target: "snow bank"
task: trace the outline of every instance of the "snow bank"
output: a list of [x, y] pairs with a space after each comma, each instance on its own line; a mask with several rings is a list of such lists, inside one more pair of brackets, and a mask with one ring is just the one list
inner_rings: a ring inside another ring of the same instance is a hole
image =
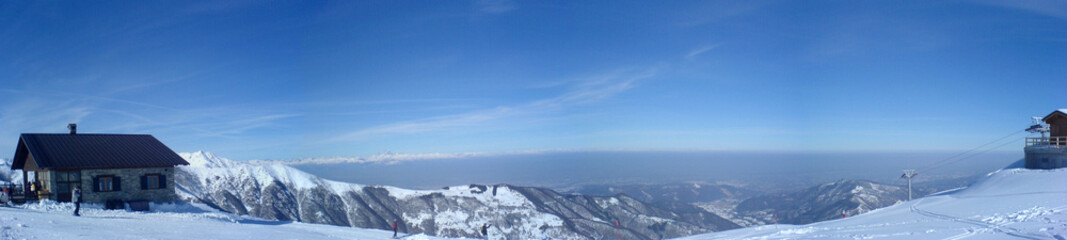
[[1067, 193], [1067, 186], [1063, 185], [1067, 180], [1067, 168], [1045, 170], [1039, 169], [1033, 169], [1013, 168], [999, 170], [988, 174], [986, 178], [981, 179], [966, 189], [960, 191], [954, 195], [958, 197], [966, 197], [1025, 194], [1040, 193]]
[[[27, 204], [14, 208], [0, 207], [0, 239], [194, 239], [393, 239], [391, 231], [288, 222], [270, 221], [233, 215], [212, 210], [206, 206], [184, 203], [155, 205], [152, 212], [136, 212], [120, 210], [104, 210], [93, 204], [84, 204], [81, 217], [72, 216], [73, 204], [50, 201], [42, 201], [38, 203]], [[402, 239], [444, 239], [420, 234], [406, 236]]]

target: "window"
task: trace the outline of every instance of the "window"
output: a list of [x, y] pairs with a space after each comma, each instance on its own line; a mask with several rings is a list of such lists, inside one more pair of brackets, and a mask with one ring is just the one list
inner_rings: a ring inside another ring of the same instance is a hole
[[106, 175], [102, 176], [96, 176], [94, 179], [94, 190], [97, 192], [104, 192], [121, 191], [121, 178], [116, 176], [110, 175]]
[[55, 171], [53, 173], [55, 177], [56, 185], [55, 192], [59, 194], [69, 194], [75, 186], [81, 185], [80, 171]]
[[166, 188], [166, 179], [165, 175], [159, 174], [147, 174], [141, 177], [141, 189], [145, 190], [152, 189], [161, 189]]

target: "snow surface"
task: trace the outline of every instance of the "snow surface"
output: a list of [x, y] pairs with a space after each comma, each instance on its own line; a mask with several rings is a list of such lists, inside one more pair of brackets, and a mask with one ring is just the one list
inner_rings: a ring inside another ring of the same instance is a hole
[[968, 188], [913, 200], [848, 218], [802, 225], [768, 225], [678, 238], [688, 240], [719, 239], [966, 239], [1067, 239], [1067, 169], [1039, 170], [1017, 169], [1006, 169], [991, 173]]
[[[187, 203], [156, 205], [152, 206], [153, 212], [136, 212], [121, 210], [102, 210], [99, 205], [82, 204], [81, 217], [72, 216], [74, 204], [43, 201], [39, 203], [22, 205], [15, 207], [0, 207], [0, 239], [178, 239], [392, 239], [392, 232], [388, 231], [294, 222], [272, 221], [234, 215], [214, 210], [204, 205]], [[409, 235], [401, 233], [402, 239], [445, 239], [421, 234]]]

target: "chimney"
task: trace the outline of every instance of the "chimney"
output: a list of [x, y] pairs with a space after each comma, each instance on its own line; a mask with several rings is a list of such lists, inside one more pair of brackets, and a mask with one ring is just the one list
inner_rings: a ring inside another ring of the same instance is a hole
[[67, 127], [69, 130], [71, 135], [75, 135], [77, 131], [77, 125], [74, 123], [69, 123]]

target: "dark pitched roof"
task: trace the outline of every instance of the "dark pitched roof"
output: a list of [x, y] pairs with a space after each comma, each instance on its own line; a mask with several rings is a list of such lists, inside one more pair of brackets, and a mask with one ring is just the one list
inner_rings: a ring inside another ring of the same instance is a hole
[[186, 161], [154, 137], [150, 135], [116, 134], [21, 134], [12, 165], [12, 169], [24, 169], [27, 154], [31, 155], [39, 169], [78, 169], [123, 168], [166, 167], [178, 165], [189, 165]]
[[1051, 124], [1050, 121], [1051, 121], [1053, 116], [1060, 115], [1067, 116], [1067, 109], [1059, 109], [1055, 111], [1054, 111], [1043, 118], [1042, 120], [1046, 122]]

